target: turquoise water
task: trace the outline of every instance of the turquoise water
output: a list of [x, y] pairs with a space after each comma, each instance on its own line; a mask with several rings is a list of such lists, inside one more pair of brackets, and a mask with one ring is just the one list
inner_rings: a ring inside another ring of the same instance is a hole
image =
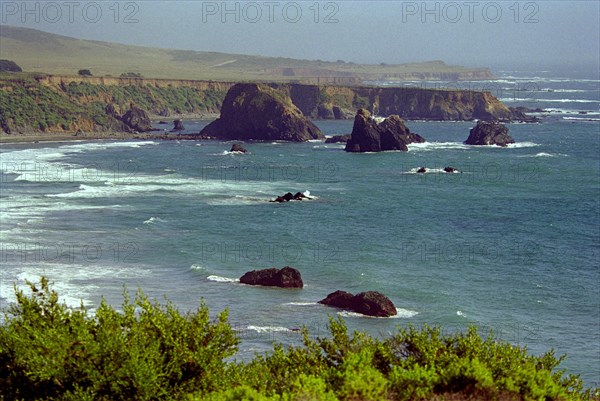
[[[67, 303], [77, 306], [81, 299], [93, 311], [102, 296], [118, 306], [122, 299], [123, 284], [132, 291], [139, 288], [160, 300], [166, 295], [183, 310], [194, 309], [202, 298], [214, 313], [228, 307], [231, 321], [243, 339], [240, 359], [268, 349], [274, 340], [293, 344], [300, 338], [294, 329], [305, 324], [313, 335], [325, 335], [328, 316], [340, 313], [315, 303], [337, 289], [354, 292], [376, 290], [388, 295], [399, 309], [397, 318], [377, 319], [342, 312], [350, 327], [378, 335], [392, 332], [397, 325], [440, 324], [448, 331], [462, 330], [472, 322], [538, 354], [551, 348], [569, 356], [563, 367], [580, 374], [589, 386], [600, 381], [599, 289], [600, 231], [600, 139], [598, 122], [568, 119], [580, 116], [582, 101], [563, 105], [570, 113], [549, 112], [541, 124], [508, 124], [516, 144], [507, 148], [463, 146], [473, 123], [407, 122], [409, 128], [425, 137], [429, 143], [412, 145], [407, 153], [348, 154], [340, 144], [246, 143], [249, 155], [229, 154], [231, 143], [150, 141], [49, 143], [2, 146], [2, 268], [0, 272], [0, 301], [4, 307], [13, 300], [12, 286], [45, 274], [51, 278]], [[291, 265], [301, 270], [305, 284], [303, 291], [242, 286], [235, 281], [247, 270]], [[315, 200], [283, 204], [267, 202], [280, 194], [309, 190]], [[328, 136], [351, 131], [352, 121], [316, 121]], [[185, 122], [189, 132], [197, 132], [207, 121]], [[598, 93], [569, 92], [566, 96], [598, 98]], [[438, 171], [449, 164], [463, 173], [445, 174]], [[556, 87], [577, 88], [579, 83], [558, 82]], [[427, 175], [414, 173], [420, 165], [429, 168]]]

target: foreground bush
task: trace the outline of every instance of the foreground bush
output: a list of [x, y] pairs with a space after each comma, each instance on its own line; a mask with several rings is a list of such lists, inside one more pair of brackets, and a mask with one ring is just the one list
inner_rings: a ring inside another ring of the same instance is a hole
[[218, 401], [251, 400], [257, 401], [422, 400], [599, 400], [598, 390], [583, 391], [579, 378], [556, 369], [562, 360], [550, 352], [541, 356], [530, 356], [526, 350], [488, 337], [482, 339], [473, 326], [465, 333], [442, 335], [440, 328], [401, 328], [391, 337], [380, 340], [358, 332], [349, 334], [343, 320], [330, 320], [331, 337], [312, 339], [305, 328], [301, 347], [284, 347], [277, 344], [269, 355], [258, 355], [248, 363], [223, 362], [235, 353], [238, 342], [224, 312], [211, 322], [207, 308], [202, 303], [197, 312], [183, 315], [168, 301], [165, 306], [150, 302], [140, 291], [132, 302], [126, 294], [121, 313], [102, 302], [94, 316], [89, 316], [83, 308], [72, 310], [59, 303], [57, 293], [51, 290], [46, 279], [42, 279], [39, 288], [30, 282], [31, 296], [16, 290], [17, 303], [8, 308], [6, 325], [0, 327], [0, 400], [161, 400]]
[[198, 391], [206, 392], [221, 388], [225, 366], [223, 359], [234, 354], [238, 341], [234, 336], [225, 312], [219, 315], [216, 321], [211, 322], [207, 308], [203, 305], [193, 314], [181, 315], [170, 302], [163, 306], [150, 302], [140, 291], [133, 302], [126, 296], [120, 313], [103, 301], [93, 317], [89, 316], [84, 309], [71, 310], [58, 302], [58, 294], [49, 288], [47, 279], [42, 279], [39, 288], [29, 282], [33, 295], [27, 298], [22, 291], [16, 291], [17, 304], [10, 307], [7, 314], [8, 324], [0, 329], [0, 390], [6, 399], [44, 399], [61, 398], [77, 400], [90, 399], [133, 400], [167, 399], [187, 392]]

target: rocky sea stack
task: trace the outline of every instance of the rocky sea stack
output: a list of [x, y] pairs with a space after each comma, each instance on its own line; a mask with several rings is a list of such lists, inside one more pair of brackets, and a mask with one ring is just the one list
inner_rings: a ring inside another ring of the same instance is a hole
[[254, 84], [236, 84], [230, 88], [222, 104], [220, 118], [211, 123], [202, 130], [199, 134], [225, 140], [255, 140], [274, 141], [279, 140], [286, 141], [301, 142], [313, 139], [323, 139], [324, 135], [292, 102], [289, 96], [281, 91], [264, 85]]
[[343, 291], [335, 291], [319, 302], [325, 305], [339, 308], [359, 313], [370, 316], [383, 317], [395, 316], [398, 312], [390, 299], [381, 293], [374, 291], [363, 292], [356, 295]]
[[508, 128], [502, 124], [495, 121], [478, 121], [476, 126], [470, 130], [469, 138], [464, 143], [470, 145], [495, 145], [503, 147], [515, 142], [513, 138], [508, 133]]
[[365, 109], [359, 109], [355, 117], [351, 138], [347, 141], [345, 149], [348, 152], [376, 152], [393, 150], [408, 151], [407, 145], [414, 142], [421, 143], [426, 141], [418, 134], [411, 133], [409, 129], [404, 125], [404, 121], [397, 115], [392, 115], [379, 123], [371, 117], [371, 114]]
[[272, 286], [284, 288], [303, 288], [303, 283], [300, 272], [297, 269], [287, 266], [281, 269], [273, 268], [259, 270], [255, 270], [245, 273], [240, 279], [240, 283], [251, 285]]
[[173, 122], [174, 126], [172, 130], [173, 131], [181, 131], [185, 130], [182, 120], [178, 119], [175, 119]]

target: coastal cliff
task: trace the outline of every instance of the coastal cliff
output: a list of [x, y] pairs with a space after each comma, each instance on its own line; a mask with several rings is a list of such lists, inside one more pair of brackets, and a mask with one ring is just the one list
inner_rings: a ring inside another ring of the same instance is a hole
[[[207, 81], [160, 79], [14, 74], [3, 74], [0, 78], [0, 126], [5, 133], [41, 132], [109, 131], [114, 129], [105, 112], [107, 104], [119, 113], [123, 115], [132, 103], [154, 115], [167, 117], [182, 114], [218, 114], [227, 92], [236, 83]], [[404, 119], [440, 120], [464, 120], [481, 119], [507, 121], [520, 118], [488, 92], [410, 88], [378, 87], [354, 85], [311, 85], [295, 83], [267, 83], [267, 85], [287, 93], [294, 103], [307, 117], [315, 119], [336, 119], [353, 118], [357, 109], [364, 108], [374, 112], [380, 116], [398, 115]]]

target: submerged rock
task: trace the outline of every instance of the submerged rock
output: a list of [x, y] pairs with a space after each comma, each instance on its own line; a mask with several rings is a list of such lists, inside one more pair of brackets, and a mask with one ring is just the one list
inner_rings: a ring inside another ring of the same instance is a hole
[[379, 123], [371, 117], [371, 114], [365, 109], [359, 109], [355, 117], [351, 138], [347, 141], [345, 150], [348, 152], [376, 152], [392, 150], [408, 151], [407, 145], [414, 142], [421, 143], [426, 141], [418, 134], [411, 133], [409, 129], [404, 125], [404, 121], [397, 115], [392, 115]]
[[325, 142], [326, 143], [347, 143], [347, 141], [351, 138], [351, 134], [346, 134], [344, 135], [336, 135], [326, 139]]
[[465, 144], [472, 145], [495, 145], [505, 147], [509, 144], [515, 142], [513, 138], [508, 133], [508, 128], [502, 124], [494, 121], [478, 121], [476, 126], [470, 130], [469, 136], [465, 142]]
[[255, 140], [274, 141], [278, 140], [300, 142], [315, 139], [323, 139], [324, 135], [292, 102], [290, 98], [286, 93], [264, 85], [239, 83], [230, 88], [222, 104], [220, 118], [212, 122], [202, 130], [200, 134], [227, 140]]
[[381, 293], [374, 291], [363, 292], [356, 295], [343, 291], [337, 291], [329, 294], [325, 299], [318, 302], [325, 305], [339, 308], [359, 313], [370, 316], [383, 317], [387, 317], [396, 315], [397, 311], [394, 305], [390, 299]]
[[255, 270], [245, 273], [240, 279], [240, 283], [251, 285], [274, 286], [284, 288], [303, 288], [303, 283], [300, 272], [296, 269], [292, 267], [287, 266], [281, 269], [273, 268], [259, 270]]
[[310, 196], [310, 192], [306, 191], [304, 193], [300, 192], [293, 194], [289, 192], [282, 196], [278, 197], [274, 200], [270, 202], [284, 203], [282, 202], [296, 201], [309, 200], [313, 199]]

